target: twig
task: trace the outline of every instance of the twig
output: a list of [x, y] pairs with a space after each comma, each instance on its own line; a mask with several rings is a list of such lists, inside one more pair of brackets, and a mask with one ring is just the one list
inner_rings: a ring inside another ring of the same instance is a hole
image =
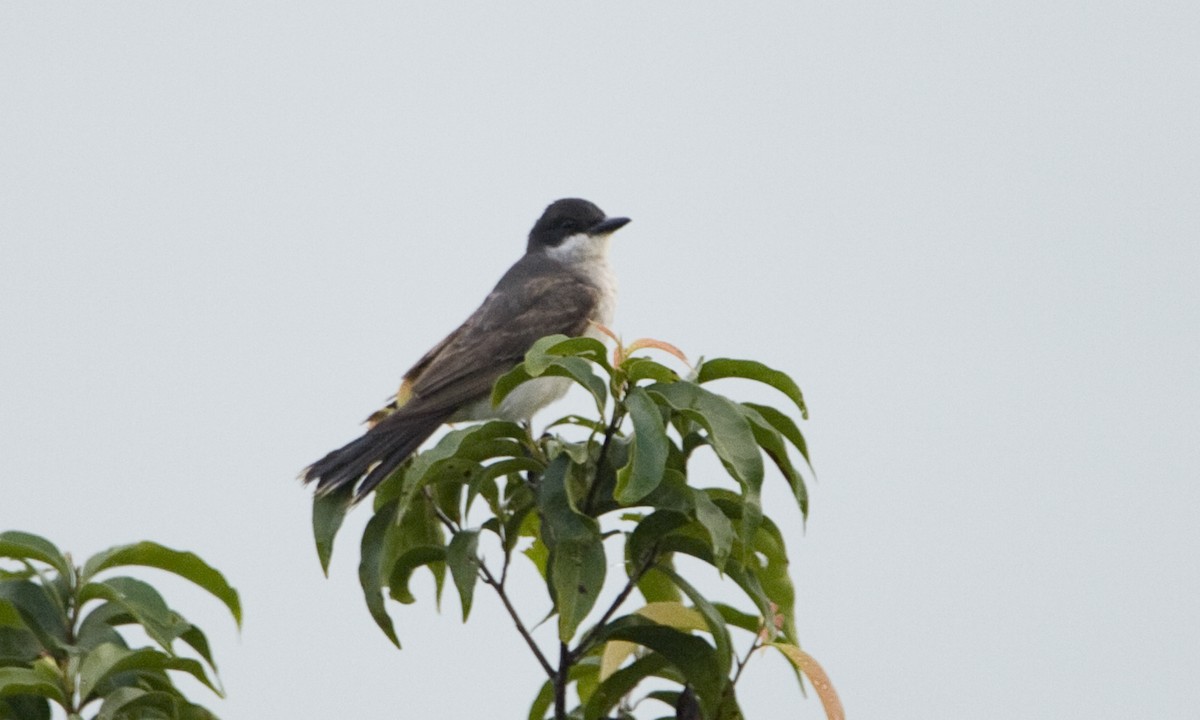
[[641, 576], [652, 566], [655, 553], [650, 553], [649, 558], [630, 577], [625, 586], [602, 616], [593, 627], [580, 641], [575, 650], [570, 654], [573, 661], [583, 656], [589, 649], [606, 624], [632, 592]]
[[503, 584], [497, 581], [488, 568], [480, 561], [480, 567], [484, 582], [493, 588], [497, 593], [513, 621], [518, 631], [525, 641], [549, 678], [556, 679], [556, 673], [534, 640], [509, 599]]
[[[504, 555], [504, 560], [501, 572], [501, 576], [499, 581], [501, 588], [505, 585], [511, 560], [511, 552], [508, 548], [507, 543], [508, 541], [506, 535], [501, 535], [501, 544]], [[503, 530], [503, 525], [501, 525], [501, 529]]]
[[[504, 578], [497, 580], [480, 558], [479, 567], [484, 583], [490, 586], [495, 590], [513, 621], [518, 631], [525, 641], [549, 678], [556, 679], [556, 673], [534, 640], [509, 599], [504, 586]], [[440, 509], [437, 505], [433, 504], [434, 511], [440, 522], [453, 532], [458, 532], [462, 529]], [[505, 571], [508, 569], [506, 561]]]
[[761, 636], [756, 636], [754, 641], [743, 658], [735, 658], [737, 665], [737, 670], [729, 685], [730, 689], [737, 683], [744, 669], [753, 653], [761, 647]]
[[613, 438], [623, 419], [623, 413], [615, 406], [613, 418], [606, 430], [604, 440], [595, 464], [596, 469], [584, 503], [584, 513], [590, 515], [593, 510], [599, 486], [600, 471]]
[[461, 531], [461, 526], [450, 518], [437, 504], [433, 499], [431, 489], [427, 485], [423, 490], [426, 499], [430, 501], [430, 504], [439, 520], [453, 533], [457, 533]]

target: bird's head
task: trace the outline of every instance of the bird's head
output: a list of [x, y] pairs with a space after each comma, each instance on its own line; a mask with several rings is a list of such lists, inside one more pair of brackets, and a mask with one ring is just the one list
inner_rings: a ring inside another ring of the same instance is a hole
[[559, 199], [551, 204], [535, 224], [529, 235], [527, 252], [544, 252], [554, 257], [567, 260], [603, 254], [607, 247], [608, 236], [629, 222], [629, 218], [619, 217], [609, 218], [593, 203], [578, 198]]

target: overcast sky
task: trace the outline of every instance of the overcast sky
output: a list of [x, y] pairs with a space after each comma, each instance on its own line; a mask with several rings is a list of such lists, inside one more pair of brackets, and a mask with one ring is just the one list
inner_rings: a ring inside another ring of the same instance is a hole
[[[3, 3], [0, 19], [0, 528], [42, 533], [82, 557], [113, 544], [147, 538], [202, 554], [241, 590], [247, 623], [239, 636], [215, 599], [171, 584], [169, 600], [210, 631], [230, 698], [207, 703], [223, 718], [523, 718], [540, 682], [538, 667], [484, 589], [464, 627], [451, 589], [439, 616], [424, 582], [417, 606], [393, 606], [404, 650], [396, 652], [368, 618], [354, 575], [363, 510], [348, 522], [326, 581], [311, 546], [308, 493], [293, 480], [300, 468], [350, 438], [414, 360], [466, 316], [522, 251], [529, 227], [550, 200], [578, 195], [635, 221], [615, 236], [612, 259], [623, 288], [615, 329], [670, 341], [691, 355], [753, 357], [791, 373], [806, 391], [813, 417], [804, 427], [819, 474], [806, 531], [776, 477], [766, 502], [791, 541], [801, 640], [827, 670], [852, 718], [1186, 718], [1200, 708], [1200, 489], [1200, 6], [1193, 2], [558, 3], [396, 4], [392, 2]], [[801, 700], [781, 660], [763, 656], [748, 670], [741, 696], [750, 720], [822, 717], [816, 698]], [[532, 583], [517, 593], [532, 617], [545, 612], [544, 591]]]

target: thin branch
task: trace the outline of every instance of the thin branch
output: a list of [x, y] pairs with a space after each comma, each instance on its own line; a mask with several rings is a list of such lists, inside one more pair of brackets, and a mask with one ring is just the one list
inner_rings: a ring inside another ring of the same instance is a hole
[[[502, 588], [505, 585], [511, 560], [511, 552], [508, 548], [506, 535], [501, 534], [501, 548], [504, 554], [504, 560], [501, 572], [499, 583]], [[501, 529], [503, 532], [503, 525], [501, 525]]]
[[[495, 590], [513, 621], [518, 631], [525, 641], [549, 678], [553, 679], [557, 676], [554, 670], [534, 640], [509, 599], [502, 580], [497, 580], [480, 558], [479, 567], [483, 582]], [[458, 532], [462, 529], [434, 503], [433, 507], [436, 515], [441, 523], [453, 532]]]
[[737, 669], [733, 678], [730, 683], [729, 687], [731, 690], [740, 678], [744, 669], [754, 652], [761, 648], [761, 636], [756, 636], [754, 641], [749, 648], [743, 658], [735, 658], [737, 665]]
[[648, 558], [629, 578], [625, 586], [595, 625], [580, 641], [576, 648], [571, 654], [572, 660], [582, 657], [589, 649], [606, 624], [629, 596], [635, 587], [638, 580], [653, 564], [654, 553], [650, 553]]
[[513, 621], [518, 631], [525, 641], [549, 678], [556, 679], [556, 673], [534, 640], [509, 599], [503, 585], [494, 577], [485, 564], [481, 561], [479, 566], [482, 573], [484, 582], [493, 588], [497, 593]]
[[430, 501], [430, 504], [439, 520], [453, 533], [457, 533], [461, 531], [461, 526], [450, 518], [433, 500], [432, 493], [428, 485], [423, 490], [426, 499]]

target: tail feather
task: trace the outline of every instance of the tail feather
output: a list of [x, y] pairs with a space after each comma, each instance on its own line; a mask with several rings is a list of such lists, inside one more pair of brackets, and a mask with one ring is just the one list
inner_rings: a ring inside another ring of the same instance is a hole
[[390, 416], [367, 431], [364, 435], [333, 451], [307, 468], [302, 475], [304, 482], [316, 482], [318, 494], [322, 494], [357, 485], [354, 495], [354, 502], [361, 500], [418, 449], [421, 444], [447, 419], [443, 416], [402, 412]]

